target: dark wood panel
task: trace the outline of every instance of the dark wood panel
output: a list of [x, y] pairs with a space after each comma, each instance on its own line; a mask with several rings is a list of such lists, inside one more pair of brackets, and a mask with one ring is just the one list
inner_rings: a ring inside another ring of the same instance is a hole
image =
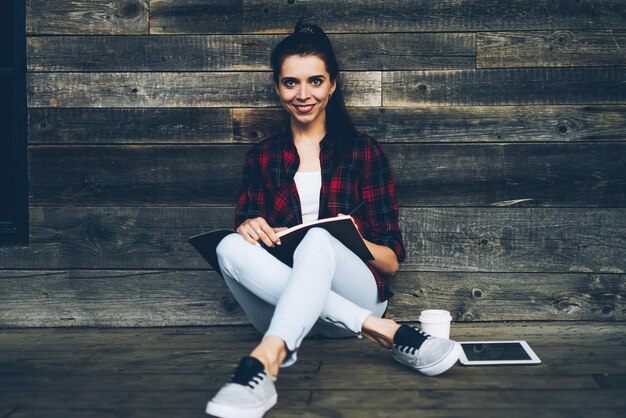
[[445, 309], [450, 311], [455, 321], [561, 320], [577, 318], [583, 320], [626, 320], [626, 305], [623, 300], [622, 296], [626, 290], [626, 274], [591, 274], [579, 273], [575, 274], [517, 273], [462, 273], [400, 272], [393, 281], [393, 286], [396, 296], [390, 306], [389, 315], [397, 320], [406, 321], [415, 320], [415, 314], [423, 309]]
[[72, 269], [76, 268], [97, 269], [158, 269], [209, 268], [204, 260], [187, 241], [189, 237], [216, 229], [234, 227], [234, 207], [218, 208], [186, 208], [162, 207], [124, 208], [120, 207], [106, 208], [54, 208], [30, 207], [30, 246], [16, 247], [0, 247], [0, 267], [5, 268], [36, 269]]
[[[622, 29], [625, 25], [624, 3], [620, 0], [610, 0], [594, 1], [592, 5], [586, 2], [555, 2], [547, 0], [515, 0], [504, 2], [497, 0], [445, 0], [434, 2], [427, 0], [404, 2], [350, 0], [341, 2], [315, 1], [289, 1], [279, 0], [260, 2], [252, 0], [237, 0], [230, 3], [229, 9], [220, 10], [223, 1], [212, 4], [202, 0], [151, 0], [151, 33], [236, 33], [242, 31], [246, 33], [289, 33], [298, 19], [303, 16], [306, 21], [320, 24], [327, 32], [410, 32], [561, 29]], [[243, 3], [243, 12], [239, 9]]]
[[[626, 207], [626, 143], [599, 143], [525, 144], [469, 144], [462, 146], [455, 144], [389, 144], [385, 146], [394, 174], [400, 205], [429, 206], [503, 206], [521, 203], [532, 206]], [[234, 203], [241, 183], [241, 170], [248, 145], [220, 146], [39, 146], [30, 148], [29, 189], [32, 205], [229, 205]]]
[[[229, 73], [207, 72], [184, 72], [182, 73], [29, 73], [27, 77], [28, 103], [30, 107], [204, 107], [279, 106], [280, 102], [277, 97], [270, 72], [233, 72]], [[341, 79], [342, 87], [346, 92], [346, 104], [354, 106], [379, 106], [381, 101], [381, 77], [379, 72], [350, 72]]]
[[[581, 141], [626, 141], [626, 106], [495, 106], [386, 108], [350, 108], [349, 112], [358, 128], [382, 142], [422, 143], [441, 142], [558, 142]], [[163, 143], [254, 143], [277, 132], [288, 119], [288, 114], [279, 108], [237, 108], [231, 109], [209, 108], [31, 108], [29, 112], [29, 144], [52, 144]]]
[[383, 72], [383, 106], [450, 105], [511, 105], [534, 104], [623, 104], [626, 100], [626, 68], [611, 67], [607, 68], [549, 68], [462, 70], [448, 71]]
[[232, 109], [216, 108], [49, 108], [31, 108], [29, 112], [28, 124], [29, 144], [85, 144], [90, 145], [116, 143], [232, 143]]
[[550, 272], [566, 271], [623, 273], [626, 269], [626, 261], [623, 256], [626, 245], [626, 212], [622, 209], [551, 209], [529, 208], [494, 208], [490, 209], [470, 208], [418, 208], [414, 209], [404, 208], [401, 220], [408, 257], [403, 268], [431, 271]]
[[511, 32], [477, 33], [477, 68], [550, 67], [591, 66], [625, 66], [626, 60], [626, 32], [618, 31], [575, 31], [564, 30], [551, 32]]
[[226, 287], [220, 276], [214, 272], [200, 271], [181, 271], [89, 270], [54, 271], [12, 271], [0, 270], [0, 294], [11, 294], [11, 298], [0, 304], [0, 327], [102, 326], [166, 326], [189, 325], [246, 324], [250, 322]]
[[[626, 137], [626, 106], [494, 106], [386, 108], [351, 108], [349, 111], [354, 122], [361, 131], [366, 132], [381, 142], [526, 142], [593, 141], [624, 141]], [[271, 135], [287, 120], [287, 114], [280, 109], [267, 108], [240, 108], [233, 110], [234, 138], [235, 142], [255, 142]]]
[[[285, 35], [189, 35], [185, 36], [74, 36], [32, 37], [28, 39], [28, 70], [33, 71], [233, 71], [270, 70], [269, 59], [272, 49]], [[475, 34], [461, 33], [401, 33], [397, 34], [331, 34], [334, 49], [340, 61], [341, 70], [403, 70], [426, 69], [467, 69], [475, 67]]]
[[[550, 322], [539, 325], [519, 323], [456, 324], [453, 329], [460, 335], [482, 335], [486, 339], [504, 339], [525, 338], [535, 348], [541, 343], [539, 354], [544, 360], [544, 364], [528, 367], [454, 367], [439, 379], [420, 378], [414, 371], [399, 366], [391, 360], [388, 352], [364, 340], [352, 339], [336, 340], [306, 339], [299, 352], [299, 360], [296, 366], [282, 370], [276, 384], [281, 399], [268, 415], [274, 417], [340, 417], [381, 418], [385, 417], [472, 418], [504, 416], [515, 418], [621, 417], [623, 390], [603, 390], [593, 382], [592, 374], [606, 373], [616, 381], [626, 368], [619, 350], [624, 348], [614, 336], [624, 334], [624, 324], [567, 324]], [[111, 329], [62, 328], [2, 330], [0, 348], [13, 347], [3, 351], [3, 373], [0, 377], [0, 410], [13, 417], [80, 418], [117, 416], [148, 418], [200, 416], [207, 400], [227, 379], [238, 359], [259, 340], [260, 335], [250, 327], [137, 328]], [[388, 398], [418, 397], [425, 402], [410, 401], [394, 405], [386, 399], [382, 406], [367, 402], [365, 407], [355, 403], [359, 398], [383, 391]], [[334, 402], [332, 409], [308, 405], [311, 398], [318, 402]], [[527, 333], [530, 326], [539, 333]], [[408, 402], [412, 408], [402, 408]]]
[[32, 34], [147, 34], [149, 30], [149, 6], [150, 0], [115, 0], [101, 1], [79, 0], [27, 0], [27, 33]]
[[[622, 396], [617, 396], [609, 391], [602, 391], [594, 390], [590, 392], [557, 390], [552, 391], [512, 390], [492, 390], [488, 391], [471, 389], [452, 391], [440, 390], [435, 397], [430, 392], [410, 390], [390, 390], [364, 391], [355, 390], [349, 391], [318, 390], [314, 392], [310, 404], [314, 409], [327, 409], [344, 408], [349, 411], [349, 405], [357, 408], [380, 408], [392, 413], [396, 410], [410, 409], [414, 411], [419, 408], [432, 409], [477, 409], [482, 410], [486, 404], [491, 408], [535, 409], [539, 412], [548, 405], [553, 409], [569, 409], [573, 411], [577, 409], [591, 406], [621, 408], [626, 407], [626, 399]], [[563, 417], [568, 416], [565, 412], [561, 412]]]
[[[570, 272], [625, 273], [626, 261], [623, 256], [626, 245], [626, 212], [622, 209], [546, 208], [401, 208], [401, 221], [407, 254], [402, 270], [457, 272]], [[32, 207], [30, 211], [31, 229], [31, 245], [27, 247], [0, 247], [0, 266], [5, 269], [166, 269], [207, 268], [207, 264], [186, 241], [189, 236], [219, 228], [232, 228], [234, 207], [162, 208], [149, 207], [137, 208], [90, 208]]]
[[215, 0], [211, 1], [195, 0], [178, 1], [160, 0], [150, 0], [150, 34], [179, 33], [181, 25], [185, 28], [184, 33], [239, 33], [244, 31], [243, 24], [244, 11], [243, 0]]
[[[183, 347], [189, 350], [206, 349], [206, 341], [211, 340], [210, 352], [217, 356], [220, 351], [232, 348], [233, 338], [245, 345], [260, 341], [262, 337], [251, 325], [234, 325], [227, 327], [190, 326], [182, 328], [160, 327], [145, 328], [138, 334], [127, 328], [103, 328], [51, 327], [47, 329], [17, 328], [5, 328], [0, 335], [0, 354], [10, 353], [21, 361], [49, 359], [52, 363], [57, 357], [68, 353], [67, 345], [73, 346], [77, 359], [103, 364], [115, 361], [132, 361], [121, 348], [131, 350], [137, 343], [141, 343], [141, 351], [147, 355], [159, 355]], [[554, 347], [574, 344], [584, 350], [591, 348], [599, 349], [603, 345], [617, 347], [626, 342], [625, 323], [604, 321], [600, 322], [576, 321], [491, 322], [478, 324], [454, 321], [450, 332], [457, 339], [463, 338], [477, 340], [496, 335], [506, 338], [517, 338], [530, 340], [538, 347]], [[545, 375], [557, 370], [573, 373], [591, 373], [589, 358], [577, 364], [552, 363], [532, 368], [512, 367], [522, 373]], [[301, 349], [314, 358], [316, 351], [310, 344], [316, 344], [320, 348], [334, 347], [333, 353], [351, 354], [355, 340], [313, 339]], [[475, 375], [493, 375], [502, 373], [502, 368], [474, 368]], [[318, 371], [320, 363], [312, 358], [304, 361], [303, 372]], [[107, 344], [110, 348], [101, 356], [91, 356], [95, 350], [94, 345]], [[373, 345], [361, 345], [365, 353], [373, 353], [378, 349]], [[418, 320], [406, 322], [414, 326], [420, 326]], [[93, 345], [80, 344], [81, 340], [89, 340]], [[45, 339], [46, 351], [42, 352], [40, 348]], [[592, 332], [595, 338], [584, 338]], [[309, 369], [309, 365], [318, 365], [313, 369]]]
[[29, 190], [31, 204], [38, 205], [62, 201], [70, 205], [106, 205], [121, 202], [131, 205], [226, 205], [234, 204], [241, 184], [242, 168], [248, 146], [130, 146], [45, 146], [31, 147], [29, 153]]
[[[115, 327], [248, 324], [249, 321], [224, 284], [220, 276], [211, 271], [91, 270], [50, 271], [31, 270], [0, 270], [0, 292], [12, 296], [0, 305], [0, 327], [105, 326]], [[431, 273], [401, 272], [393, 281], [396, 294], [390, 305], [387, 316], [400, 321], [416, 321], [421, 309], [447, 309], [452, 313], [454, 321], [549, 320], [625, 320], [626, 307], [621, 296], [626, 289], [626, 276], [622, 274], [474, 273]]]
[[[419, 409], [412, 405], [405, 410], [393, 410], [392, 415], [396, 418], [414, 418], [418, 413], [420, 418], [474, 418], [495, 417], [505, 415], [510, 418], [585, 418], [592, 416], [596, 418], [622, 418], [623, 409], [619, 407], [598, 407], [567, 409], [545, 407], [541, 409], [526, 409], [517, 405], [513, 408], [485, 407], [474, 409], [461, 408], [451, 409]], [[192, 405], [201, 405], [208, 400], [207, 392], [201, 394], [191, 391], [183, 391], [163, 394], [163, 391], [141, 391], [142, 397], [135, 405], [115, 401], [120, 398], [125, 399], [125, 393], [115, 392], [107, 403], [114, 406], [110, 411], [118, 416], [131, 416], [135, 418], [168, 418], [173, 414], [180, 418], [197, 417], [203, 409]], [[58, 399], [86, 399], [84, 408], [69, 410], [65, 407], [49, 410], [49, 404], [44, 401], [38, 402], [26, 402], [16, 407], [0, 410], [9, 414], [11, 418], [103, 418], [102, 408], [96, 405], [101, 405], [102, 396], [100, 391], [88, 391], [70, 392], [64, 391]], [[378, 409], [368, 405], [360, 409], [344, 408], [294, 407], [289, 405], [295, 392], [304, 403], [310, 395], [310, 391], [294, 391], [284, 389], [280, 393], [282, 403], [278, 404], [267, 416], [273, 418], [291, 418], [295, 416], [303, 418], [349, 417], [370, 418], [387, 418], [391, 413], [383, 407]], [[33, 397], [44, 392], [47, 396], [54, 397], [59, 392], [43, 390], [24, 393]], [[545, 394], [534, 390], [530, 396], [544, 394], [537, 402], [545, 402]], [[580, 396], [593, 396], [594, 391], [583, 391]], [[50, 413], [45, 416], [36, 415], [43, 409]], [[157, 405], [156, 409], [146, 409], [146, 404]], [[347, 394], [346, 402], [350, 404], [354, 400]], [[480, 398], [480, 393], [474, 393], [473, 397]], [[70, 405], [59, 401], [58, 405]]]

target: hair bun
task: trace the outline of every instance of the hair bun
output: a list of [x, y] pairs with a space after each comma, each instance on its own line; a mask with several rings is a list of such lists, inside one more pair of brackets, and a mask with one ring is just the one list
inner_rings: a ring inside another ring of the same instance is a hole
[[302, 21], [302, 17], [296, 24], [294, 28], [294, 34], [314, 35], [318, 35], [322, 32], [320, 28], [318, 26], [309, 24], [304, 24]]

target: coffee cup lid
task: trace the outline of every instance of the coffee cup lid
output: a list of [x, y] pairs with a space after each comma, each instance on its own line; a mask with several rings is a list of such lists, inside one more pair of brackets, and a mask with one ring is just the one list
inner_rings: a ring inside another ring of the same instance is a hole
[[434, 322], [451, 321], [452, 319], [450, 312], [446, 310], [430, 309], [421, 311], [420, 317], [417, 319], [421, 322]]

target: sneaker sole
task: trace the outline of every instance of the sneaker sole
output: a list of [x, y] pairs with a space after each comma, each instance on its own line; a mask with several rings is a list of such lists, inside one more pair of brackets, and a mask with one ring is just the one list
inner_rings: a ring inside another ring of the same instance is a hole
[[440, 361], [434, 364], [422, 368], [416, 369], [421, 373], [428, 376], [435, 376], [443, 373], [452, 367], [458, 360], [461, 354], [462, 348], [460, 344], [455, 342], [453, 347], [447, 355], [443, 357]]
[[256, 408], [244, 408], [216, 403], [211, 401], [208, 402], [206, 409], [207, 414], [222, 418], [262, 418], [265, 413], [277, 403], [277, 394], [274, 394], [262, 405]]

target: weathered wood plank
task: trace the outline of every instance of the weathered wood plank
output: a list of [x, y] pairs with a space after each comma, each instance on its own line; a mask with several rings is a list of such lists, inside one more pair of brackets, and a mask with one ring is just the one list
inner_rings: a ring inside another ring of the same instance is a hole
[[147, 34], [149, 30], [149, 0], [109, 0], [105, 1], [73, 0], [57, 0], [53, 1], [41, 0], [27, 0], [27, 33], [32, 34]]
[[[0, 307], [0, 327], [102, 326], [127, 327], [249, 324], [249, 321], [218, 275], [211, 271], [91, 270], [48, 271], [43, 270], [0, 270], [0, 293], [12, 295]], [[541, 320], [585, 320], [626, 321], [626, 306], [621, 297], [626, 291], [626, 276], [622, 274], [545, 273], [427, 273], [402, 271], [392, 282], [396, 296], [391, 302], [387, 316], [400, 321], [415, 321], [421, 310], [433, 308], [448, 309], [456, 321]]]
[[[247, 147], [243, 146], [134, 146], [62, 147], [56, 146], [30, 147], [30, 188], [31, 203], [36, 205], [71, 199], [71, 204], [93, 202], [100, 204], [110, 204], [117, 200], [133, 205], [163, 204], [168, 205], [206, 204], [213, 205], [234, 204], [240, 187], [242, 169]], [[62, 161], [54, 162], [59, 157]], [[107, 196], [112, 199], [107, 203]]]
[[348, 391], [319, 390], [314, 391], [310, 404], [311, 408], [343, 408], [348, 409], [351, 405], [360, 408], [369, 407], [383, 409], [390, 411], [406, 409], [444, 409], [453, 408], [482, 409], [486, 404], [493, 408], [516, 408], [541, 409], [548, 405], [552, 408], [573, 409], [595, 406], [602, 407], [623, 408], [626, 404], [626, 398], [610, 391], [574, 391], [560, 390], [548, 391], [518, 390], [513, 391], [505, 390], [497, 390], [487, 391], [472, 389], [455, 391], [451, 390], [439, 390], [434, 397], [431, 391], [417, 390], [405, 390], [397, 391], [390, 390], [360, 391], [356, 390]]
[[382, 72], [383, 106], [456, 105], [517, 105], [540, 104], [544, 105], [563, 104], [623, 104], [626, 100], [626, 67], [611, 67], [607, 68], [548, 68], [502, 69], [396, 72]]
[[[402, 208], [401, 221], [408, 259], [402, 265], [403, 270], [463, 272], [546, 272], [625, 273], [626, 261], [623, 256], [626, 245], [626, 212], [621, 209], [548, 208]], [[162, 208], [152, 207], [133, 208], [107, 207], [92, 208], [52, 207], [30, 207], [31, 245], [27, 247], [0, 247], [0, 269], [91, 269], [95, 268], [132, 269], [160, 269], [207, 268], [206, 263], [187, 242], [187, 238], [200, 232], [233, 227], [233, 207]]]
[[25, 271], [0, 271], [0, 288], [2, 293], [11, 294], [10, 300], [4, 300], [0, 307], [0, 327], [59, 326], [164, 326], [224, 324], [247, 324], [249, 321], [226, 287], [220, 276], [214, 272], [200, 271], [171, 271], [167, 272], [118, 270]]
[[[208, 326], [164, 327], [143, 328], [139, 334], [128, 328], [92, 328], [70, 327], [26, 328], [4, 328], [0, 334], [0, 352], [31, 359], [44, 358], [52, 359], [61, 357], [70, 344], [77, 359], [84, 361], [104, 359], [116, 355], [122, 360], [126, 351], [136, 350], [139, 344], [142, 352], [177, 350], [183, 347], [187, 350], [207, 350], [214, 354], [232, 347], [237, 341], [245, 346], [261, 341], [262, 337], [251, 325], [231, 325], [226, 327], [220, 326]], [[616, 347], [623, 346], [626, 341], [626, 326], [625, 322], [550, 321], [516, 322], [453, 322], [451, 333], [458, 341], [488, 339], [496, 335], [504, 339], [522, 338], [532, 341], [533, 346], [554, 347], [575, 345], [581, 348], [609, 346]], [[356, 344], [352, 339], [338, 340], [313, 338], [306, 341], [315, 341], [313, 348], [307, 345], [302, 348], [311, 357], [321, 356], [320, 352], [332, 347], [333, 356], [341, 352], [349, 354], [357, 350], [361, 353], [380, 352], [376, 345]], [[535, 367], [528, 370], [542, 371], [547, 367], [573, 367], [577, 365], [559, 362]], [[476, 373], [498, 373], [497, 368], [470, 368]], [[408, 321], [411, 325], [419, 327], [419, 321]], [[588, 355], [584, 361], [596, 361]], [[107, 345], [99, 350], [97, 345]], [[39, 350], [45, 344], [46, 351]], [[583, 369], [571, 369], [578, 373]], [[95, 352], [103, 355], [93, 356]], [[208, 347], [206, 341], [212, 341]]]
[[29, 110], [28, 126], [29, 144], [83, 144], [88, 145], [121, 143], [174, 143], [178, 144], [189, 143], [232, 143], [232, 109], [212, 108], [114, 108], [110, 109], [86, 108], [34, 108]]
[[[623, 142], [626, 137], [626, 106], [599, 106], [493, 106], [390, 108], [350, 108], [349, 112], [358, 128], [382, 142], [424, 143], [441, 142], [545, 142], [612, 141]], [[70, 144], [195, 143], [254, 143], [278, 131], [288, 119], [288, 114], [280, 108], [235, 108], [231, 109], [211, 108], [30, 108], [29, 113], [29, 144]]]
[[366, 27], [368, 32], [410, 32], [514, 30], [569, 29], [620, 29], [624, 27], [624, 4], [619, 0], [594, 1], [592, 9], [588, 3], [514, 0], [505, 2], [494, 0], [444, 0], [436, 2], [425, 0], [406, 2], [373, 1], [363, 2], [356, 0], [330, 2], [317, 0], [304, 2], [277, 0], [261, 2], [250, 0], [239, 0], [228, 3], [230, 8], [224, 8], [223, 1], [208, 3], [202, 0], [151, 0], [151, 33], [157, 34], [172, 33], [289, 33], [298, 19], [302, 17], [308, 22], [319, 23], [327, 32], [361, 32]]
[[[597, 143], [527, 144], [473, 144], [460, 147], [456, 144], [389, 144], [385, 146], [393, 171], [398, 200], [401, 205], [442, 206], [472, 206], [524, 204], [535, 206], [625, 207], [626, 203], [626, 143], [601, 142]], [[241, 171], [247, 146], [149, 146], [40, 146], [29, 149], [31, 204], [40, 205], [228, 205], [234, 203], [241, 183]]]
[[[269, 59], [272, 49], [285, 35], [189, 35], [185, 36], [76, 36], [32, 37], [27, 39], [28, 69], [32, 71], [230, 71], [270, 70]], [[330, 36], [342, 70], [360, 71], [440, 69], [466, 69], [475, 68], [475, 36], [470, 33], [445, 33], [354, 34], [337, 34]]]
[[[623, 141], [626, 137], [626, 106], [615, 105], [611, 106], [501, 106], [418, 107], [350, 108], [349, 112], [359, 130], [368, 133], [381, 142], [531, 142], [590, 141]], [[287, 114], [280, 109], [266, 108], [233, 108], [234, 142], [256, 142], [274, 133], [287, 119]]]
[[623, 66], [626, 61], [626, 32], [618, 31], [578, 31], [563, 30], [551, 32], [486, 32], [476, 34], [476, 59], [477, 68], [518, 68], [527, 67], [614, 66]]
[[180, 1], [158, 0], [151, 0], [150, 9], [150, 34], [178, 33], [181, 25], [186, 28], [183, 33], [239, 33], [244, 31], [243, 24], [244, 11], [243, 0], [215, 0], [210, 2], [199, 0]]
[[[270, 72], [183, 72], [181, 73], [29, 73], [27, 77], [28, 103], [29, 107], [229, 107], [251, 106], [255, 107], [280, 106]], [[340, 80], [345, 93], [346, 104], [353, 106], [379, 106], [381, 101], [381, 72], [349, 72]]]
[[[0, 388], [7, 387], [3, 392], [7, 395], [28, 390], [45, 390], [53, 380], [56, 387], [69, 387], [73, 384], [83, 390], [110, 392], [123, 391], [140, 392], [149, 391], [159, 382], [167, 381], [170, 386], [180, 391], [206, 390], [217, 391], [227, 380], [236, 365], [237, 360], [247, 354], [242, 349], [240, 353], [231, 353], [228, 360], [209, 355], [194, 355], [195, 359], [187, 364], [180, 361], [175, 362], [184, 372], [162, 370], [156, 366], [151, 370], [143, 367], [143, 358], [126, 365], [118, 361], [95, 370], [91, 365], [49, 367], [20, 363], [12, 367], [3, 365], [6, 369], [0, 379]], [[334, 365], [334, 372], [310, 376], [299, 376], [292, 378], [287, 374], [282, 374], [276, 388], [279, 392], [295, 390], [348, 390], [369, 391], [382, 388], [393, 389], [395, 380], [397, 390], [462, 390], [468, 387], [479, 387], [483, 390], [518, 390], [521, 386], [528, 390], [551, 390], [555, 388], [562, 390], [598, 390], [598, 386], [590, 374], [558, 376], [556, 373], [539, 377], [522, 373], [515, 382], [508, 376], [466, 374], [459, 380], [460, 370], [448, 372], [448, 379], [416, 379], [415, 372], [392, 364], [389, 353], [382, 353], [378, 361], [386, 366], [371, 368], [378, 373], [362, 372], [347, 359]], [[166, 363], [173, 358], [190, 356], [183, 352], [173, 352], [166, 356], [151, 359], [156, 365]], [[361, 359], [358, 353], [353, 353], [352, 361], [367, 360], [370, 365], [369, 359]], [[345, 381], [346, 374], [361, 385]], [[615, 351], [602, 356], [616, 355]], [[194, 365], [197, 373], [191, 373]], [[16, 399], [23, 399], [18, 393]], [[253, 349], [254, 344], [246, 349]]]
[[[117, 397], [106, 397], [106, 403], [115, 406], [104, 411], [98, 406], [69, 410], [65, 408], [46, 410], [45, 416], [41, 412], [41, 408], [29, 402], [7, 410], [11, 418], [116, 418], [120, 416], [130, 416], [134, 418], [168, 418], [175, 414], [178, 418], [197, 417], [202, 413], [203, 405], [208, 399], [208, 395], [195, 393], [193, 397], [183, 397], [167, 393], [162, 395], [170, 402], [159, 409], [146, 409], [146, 405], [128, 406], [124, 403], [119, 402]], [[512, 418], [577, 418], [623, 418], [623, 409], [602, 407], [569, 409], [548, 408], [527, 410], [523, 408], [496, 408], [484, 407], [480, 409], [425, 409], [393, 410], [393, 418], [415, 418], [417, 413], [420, 418], [478, 418], [506, 416]], [[297, 409], [281, 397], [280, 403], [264, 416], [268, 418], [292, 418], [296, 416], [304, 418], [355, 417], [364, 418], [389, 418], [391, 412], [381, 409], [368, 408], [360, 409], [323, 408]], [[93, 393], [84, 395], [83, 392], [74, 392], [67, 395], [80, 399], [84, 396], [91, 398], [99, 396], [102, 402], [102, 395]], [[35, 391], [26, 394], [34, 397]], [[160, 392], [155, 392], [153, 396], [158, 397]]]
[[414, 320], [416, 313], [423, 309], [445, 309], [450, 311], [457, 321], [470, 321], [479, 320], [482, 315], [487, 314], [490, 320], [554, 320], [582, 316], [580, 319], [591, 320], [626, 320], [626, 306], [621, 295], [626, 294], [626, 276], [622, 274], [606, 275], [577, 273], [573, 274], [515, 273], [457, 273], [401, 272], [393, 282], [396, 295], [390, 307], [389, 315], [399, 320], [406, 321]]
[[[624, 333], [624, 324], [560, 324], [551, 322], [539, 324], [457, 324], [466, 334], [489, 335], [491, 339], [536, 336], [530, 340], [532, 346], [549, 335], [551, 343], [541, 348], [544, 361], [541, 365], [525, 367], [454, 367], [439, 379], [417, 378], [414, 372], [391, 361], [389, 353], [364, 340], [352, 339], [337, 340], [313, 339], [305, 341], [299, 353], [300, 361], [293, 367], [282, 370], [277, 383], [279, 402], [267, 416], [291, 417], [296, 415], [311, 417], [331, 416], [388, 417], [391, 412], [394, 416], [459, 417], [509, 416], [531, 418], [530, 412], [541, 417], [618, 417], [617, 411], [623, 412], [624, 390], [587, 386], [596, 370], [605, 370], [608, 364], [615, 364], [611, 374], [618, 377], [626, 368], [618, 350], [623, 350], [623, 345], [611, 338]], [[79, 329], [65, 328], [3, 330], [0, 336], [3, 364], [0, 379], [0, 410], [22, 417], [113, 416], [199, 416], [208, 398], [227, 378], [232, 366], [247, 345], [252, 345], [260, 336], [249, 327], [226, 328]], [[581, 349], [570, 341], [580, 339], [594, 343]], [[321, 360], [321, 368], [312, 370], [309, 366]]]
[[401, 220], [406, 236], [405, 244], [408, 256], [405, 269], [436, 271], [546, 272], [604, 272], [623, 273], [625, 269], [623, 253], [626, 246], [626, 212], [621, 209], [566, 209], [510, 208], [487, 209], [453, 208], [427, 208], [403, 209]]

